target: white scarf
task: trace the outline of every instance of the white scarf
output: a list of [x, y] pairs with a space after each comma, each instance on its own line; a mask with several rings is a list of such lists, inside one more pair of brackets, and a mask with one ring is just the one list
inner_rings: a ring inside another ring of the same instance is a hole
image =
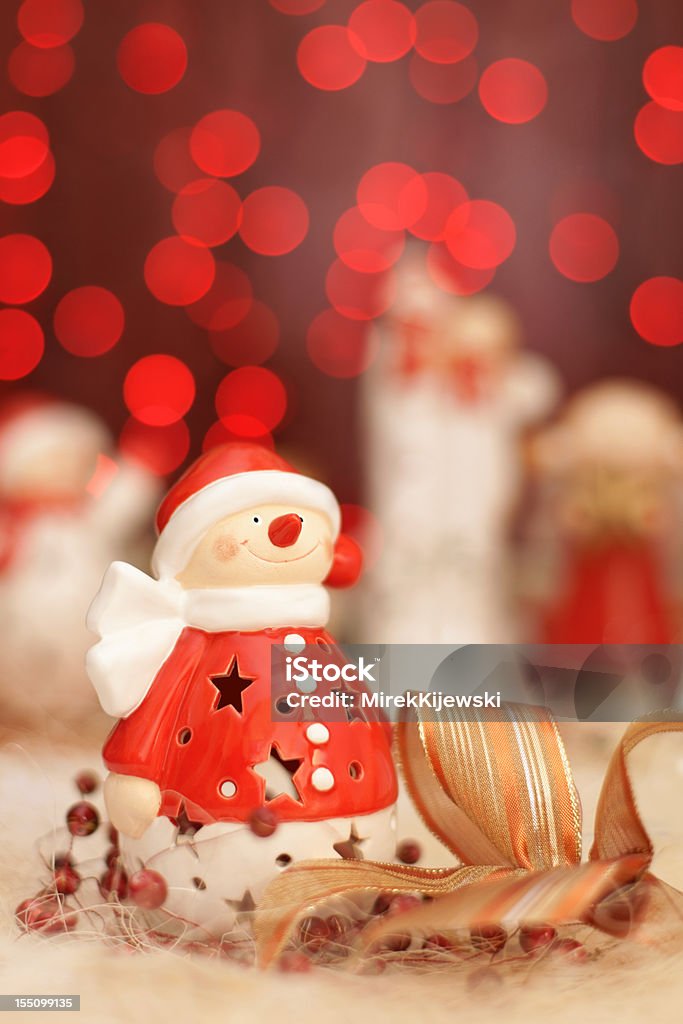
[[116, 718], [128, 717], [144, 700], [159, 670], [172, 652], [183, 629], [189, 625], [209, 632], [234, 631], [252, 632], [269, 628], [325, 626], [329, 616], [329, 598], [324, 586], [307, 584], [186, 590], [173, 578], [155, 580], [127, 563], [114, 562], [107, 571], [101, 587], [88, 612], [87, 626], [101, 638], [88, 652], [86, 660], [87, 670], [105, 712]]

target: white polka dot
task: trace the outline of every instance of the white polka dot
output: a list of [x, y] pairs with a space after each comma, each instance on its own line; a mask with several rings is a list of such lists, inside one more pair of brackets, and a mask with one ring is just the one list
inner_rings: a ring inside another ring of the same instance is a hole
[[315, 691], [317, 687], [317, 682], [312, 676], [308, 675], [303, 679], [297, 681], [296, 685], [299, 690], [304, 693], [311, 693]]
[[285, 636], [284, 641], [284, 645], [287, 650], [294, 653], [300, 653], [305, 648], [306, 644], [304, 637], [296, 633], [290, 633]]
[[321, 723], [313, 723], [306, 728], [306, 737], [308, 741], [315, 745], [322, 745], [328, 742], [330, 736], [329, 731], [325, 725]]
[[237, 790], [235, 783], [230, 780], [227, 780], [222, 783], [220, 787], [220, 791], [221, 795], [227, 798], [233, 797], [236, 794]]
[[322, 767], [318, 767], [313, 772], [311, 778], [312, 784], [315, 789], [320, 792], [326, 792], [332, 789], [335, 784], [335, 779], [332, 773], [328, 768]]

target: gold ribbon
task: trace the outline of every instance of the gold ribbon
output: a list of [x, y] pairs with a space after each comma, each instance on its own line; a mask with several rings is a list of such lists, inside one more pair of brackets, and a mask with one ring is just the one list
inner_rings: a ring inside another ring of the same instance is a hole
[[[658, 713], [667, 720], [634, 722], [627, 729], [608, 766], [596, 812], [595, 840], [587, 863], [581, 863], [581, 806], [558, 727], [547, 709], [511, 703], [501, 710], [453, 714], [448, 721], [404, 720], [397, 727], [397, 751], [407, 788], [426, 825], [462, 863], [454, 868], [428, 868], [355, 860], [324, 860], [297, 862], [271, 883], [257, 909], [253, 926], [261, 965], [271, 964], [289, 941], [298, 923], [319, 904], [345, 894], [419, 892], [434, 899], [400, 915], [401, 930], [470, 927], [485, 924], [565, 924], [585, 922], [614, 935], [625, 935], [655, 891], [667, 889], [648, 873], [654, 848], [638, 812], [626, 762], [633, 748], [653, 734], [683, 730], [683, 716], [670, 712]], [[397, 918], [377, 917], [363, 931], [359, 945], [366, 948], [397, 929]]]

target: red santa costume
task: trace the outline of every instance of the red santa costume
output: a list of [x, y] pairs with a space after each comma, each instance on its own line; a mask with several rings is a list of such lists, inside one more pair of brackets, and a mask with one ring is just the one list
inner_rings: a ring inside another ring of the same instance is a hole
[[[255, 445], [232, 444], [213, 449], [198, 460], [170, 491], [156, 515], [159, 535], [152, 562], [155, 580], [121, 562], [111, 566], [89, 615], [89, 626], [102, 637], [88, 655], [88, 670], [106, 712], [120, 718], [104, 748], [105, 763], [112, 772], [155, 781], [162, 792], [159, 816], [140, 839], [121, 838], [128, 863], [144, 863], [162, 872], [171, 884], [167, 908], [215, 932], [229, 929], [238, 910], [257, 898], [268, 881], [296, 858], [345, 856], [391, 858], [395, 845], [393, 808], [397, 787], [387, 723], [362, 717], [342, 721], [316, 720], [312, 711], [292, 722], [275, 712], [270, 663], [274, 644], [296, 653], [312, 646], [322, 661], [345, 661], [325, 629], [330, 603], [324, 586], [307, 583], [185, 589], [177, 579], [206, 531], [231, 513], [280, 503], [324, 512], [337, 539], [340, 509], [329, 488], [292, 470], [281, 458]], [[275, 814], [278, 826], [268, 838], [253, 833], [248, 824], [254, 811], [264, 807]], [[343, 586], [353, 581], [340, 562], [326, 582]], [[306, 691], [328, 692], [329, 684], [311, 682]]]
[[110, 559], [131, 553], [131, 547], [158, 497], [157, 485], [144, 470], [131, 464], [116, 463], [105, 454], [111, 450], [111, 439], [102, 423], [87, 410], [42, 395], [22, 394], [7, 400], [0, 411], [0, 704], [4, 719], [43, 728], [56, 721], [77, 720], [97, 709], [82, 665], [90, 640], [84, 620], [93, 591]]

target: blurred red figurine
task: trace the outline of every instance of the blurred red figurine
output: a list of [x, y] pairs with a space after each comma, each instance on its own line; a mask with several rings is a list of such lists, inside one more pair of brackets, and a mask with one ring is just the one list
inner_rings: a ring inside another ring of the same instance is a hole
[[[256, 444], [236, 443], [216, 447], [201, 457], [171, 489], [157, 513], [158, 539], [152, 560], [154, 579], [123, 563], [113, 563], [91, 608], [88, 625], [102, 637], [88, 655], [88, 670], [106, 712], [120, 719], [103, 748], [109, 774], [104, 787], [109, 817], [122, 835], [124, 857], [137, 863], [150, 861], [170, 882], [173, 910], [216, 930], [228, 928], [237, 910], [259, 894], [267, 882], [294, 858], [343, 856], [346, 849], [381, 858], [392, 856], [395, 843], [393, 811], [397, 788], [387, 724], [361, 717], [342, 721], [275, 713], [270, 671], [273, 644], [297, 655], [311, 645], [322, 662], [344, 660], [325, 628], [330, 602], [324, 586], [350, 586], [360, 573], [360, 553], [353, 541], [339, 534], [340, 512], [329, 488], [293, 470], [283, 459]], [[330, 689], [309, 676], [301, 691]]]

